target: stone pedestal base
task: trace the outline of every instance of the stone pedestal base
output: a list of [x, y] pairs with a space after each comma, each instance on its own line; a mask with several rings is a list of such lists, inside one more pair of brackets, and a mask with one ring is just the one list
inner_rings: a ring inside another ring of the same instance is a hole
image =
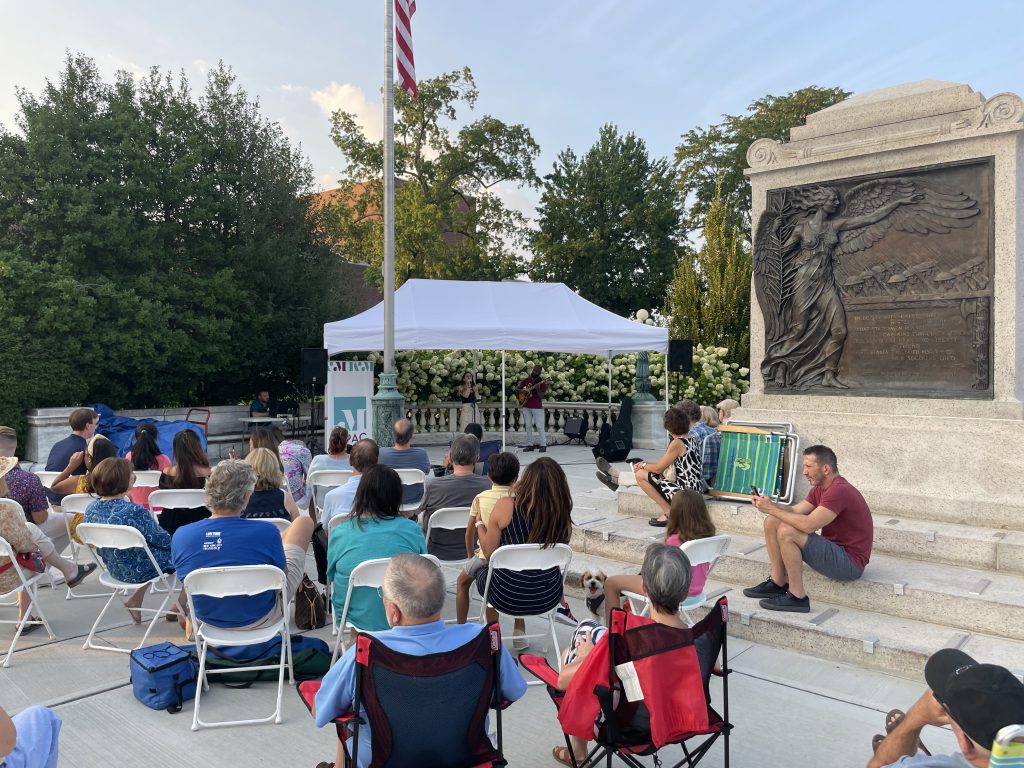
[[[747, 394], [733, 416], [736, 421], [790, 421], [801, 438], [801, 450], [813, 444], [825, 444], [837, 453], [840, 473], [861, 491], [874, 513], [1024, 531], [1024, 419], [1020, 402], [995, 402], [763, 395]], [[803, 498], [809, 487], [801, 478], [795, 498]]]
[[665, 412], [665, 406], [663, 402], [658, 401], [649, 403], [645, 402], [635, 403], [632, 408], [633, 447], [637, 449], [664, 449], [667, 445], [667, 435], [663, 426], [663, 420]]
[[379, 447], [393, 447], [394, 443], [393, 430], [394, 423], [405, 415], [404, 400], [397, 387], [397, 374], [392, 372], [380, 373], [378, 390], [373, 399], [373, 422], [374, 438]]

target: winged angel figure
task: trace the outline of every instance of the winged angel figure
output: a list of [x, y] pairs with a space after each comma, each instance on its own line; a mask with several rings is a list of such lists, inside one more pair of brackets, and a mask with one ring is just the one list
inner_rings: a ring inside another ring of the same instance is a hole
[[848, 389], [837, 374], [847, 335], [847, 319], [835, 276], [840, 257], [868, 249], [892, 229], [924, 235], [949, 233], [951, 229], [967, 227], [979, 212], [977, 202], [968, 195], [909, 177], [894, 177], [864, 182], [850, 189], [842, 202], [835, 188], [819, 186], [769, 194], [769, 204], [761, 218], [755, 240], [754, 265], [755, 288], [766, 324], [766, 350], [761, 369], [768, 387], [802, 390], [817, 387]]

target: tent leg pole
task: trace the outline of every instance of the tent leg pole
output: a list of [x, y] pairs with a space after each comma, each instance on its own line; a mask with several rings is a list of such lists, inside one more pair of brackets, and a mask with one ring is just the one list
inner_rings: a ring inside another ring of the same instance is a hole
[[612, 418], [612, 382], [611, 351], [609, 350], [607, 358], [608, 390], [607, 389], [608, 401], [608, 423], [611, 424]]
[[502, 382], [500, 402], [502, 435], [502, 450], [506, 450], [506, 360], [505, 350], [502, 350]]

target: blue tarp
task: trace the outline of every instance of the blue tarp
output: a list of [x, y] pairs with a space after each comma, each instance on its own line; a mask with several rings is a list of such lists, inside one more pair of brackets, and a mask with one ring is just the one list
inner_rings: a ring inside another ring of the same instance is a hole
[[205, 451], [207, 447], [207, 440], [201, 427], [189, 421], [158, 421], [154, 419], [136, 419], [116, 415], [106, 404], [90, 404], [89, 406], [101, 416], [98, 432], [106, 437], [116, 446], [119, 456], [124, 456], [130, 451], [134, 441], [134, 431], [141, 422], [149, 422], [156, 425], [158, 433], [158, 444], [161, 452], [169, 457], [173, 457], [173, 440], [175, 435], [185, 429], [190, 429], [198, 435]]

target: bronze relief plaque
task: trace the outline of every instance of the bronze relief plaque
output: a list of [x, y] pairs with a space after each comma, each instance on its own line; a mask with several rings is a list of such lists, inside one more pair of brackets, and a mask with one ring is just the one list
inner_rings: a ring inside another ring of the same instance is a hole
[[992, 160], [937, 166], [795, 188], [771, 190], [754, 239], [754, 285], [765, 322], [765, 356], [761, 366], [766, 392], [936, 397], [991, 398], [991, 312], [993, 289], [993, 167]]

